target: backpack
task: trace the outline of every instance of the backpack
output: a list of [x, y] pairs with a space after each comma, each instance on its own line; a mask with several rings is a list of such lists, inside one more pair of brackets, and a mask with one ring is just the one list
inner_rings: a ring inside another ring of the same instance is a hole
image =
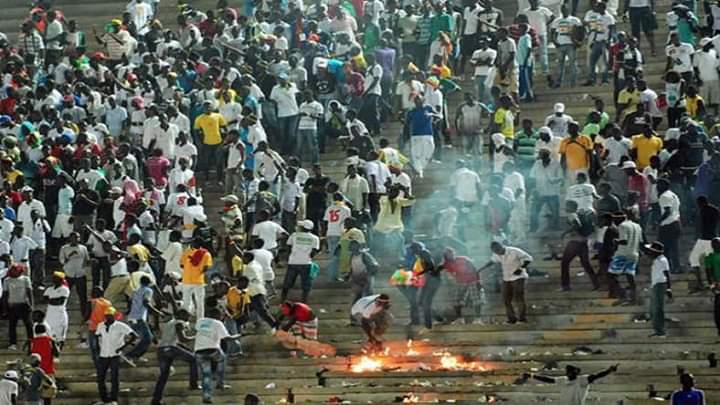
[[578, 232], [582, 237], [587, 237], [593, 234], [595, 230], [595, 215], [593, 210], [579, 210], [577, 213], [580, 222], [580, 226]]

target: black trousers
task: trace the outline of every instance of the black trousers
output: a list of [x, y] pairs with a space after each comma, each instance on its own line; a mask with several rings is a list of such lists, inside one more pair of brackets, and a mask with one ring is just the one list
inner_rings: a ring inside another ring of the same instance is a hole
[[16, 329], [19, 321], [22, 320], [26, 330], [26, 335], [28, 340], [33, 337], [31, 314], [31, 307], [27, 304], [10, 304], [8, 317], [9, 323], [9, 345], [17, 345], [17, 333]]
[[110, 278], [110, 263], [108, 257], [98, 257], [93, 261], [92, 270], [92, 281], [93, 287], [102, 286], [105, 290], [109, 284]]
[[718, 333], [719, 336], [720, 334], [720, 294], [716, 293], [714, 297], [714, 319], [715, 323]]
[[588, 247], [586, 241], [567, 241], [561, 260], [561, 282], [564, 289], [570, 289], [570, 264], [575, 257], [579, 257], [583, 268], [590, 278], [594, 286], [598, 285], [597, 277], [590, 263]]
[[84, 319], [88, 319], [89, 315], [89, 303], [87, 297], [87, 276], [82, 276], [80, 277], [69, 277], [65, 280], [67, 280], [69, 289], [71, 290], [75, 288], [80, 302], [81, 312]]
[[[112, 402], [118, 400], [119, 384], [119, 374], [120, 356], [115, 356], [113, 357], [100, 357], [98, 361], [97, 376], [97, 381], [99, 394], [103, 402]], [[111, 387], [110, 395], [108, 395], [106, 383], [107, 370], [110, 369]]]

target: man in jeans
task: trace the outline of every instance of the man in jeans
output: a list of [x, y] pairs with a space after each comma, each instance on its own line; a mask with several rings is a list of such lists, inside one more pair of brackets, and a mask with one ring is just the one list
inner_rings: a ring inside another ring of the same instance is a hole
[[223, 174], [223, 166], [226, 160], [222, 158], [223, 138], [227, 125], [223, 116], [219, 113], [214, 111], [214, 101], [207, 100], [203, 103], [204, 113], [197, 117], [194, 124], [194, 129], [200, 145], [199, 169], [204, 170], [208, 181], [210, 169], [214, 164], [216, 172], [216, 177], [219, 184], [222, 184]]
[[284, 154], [291, 154], [293, 149], [295, 134], [298, 124], [298, 116], [299, 110], [296, 99], [296, 95], [299, 91], [295, 84], [289, 81], [289, 76], [285, 73], [280, 73], [277, 77], [278, 83], [272, 88], [269, 100], [276, 104], [277, 121], [279, 129], [279, 139], [280, 151]]
[[[577, 202], [573, 200], [567, 200], [566, 206], [568, 229], [562, 233], [562, 238], [567, 240], [561, 261], [561, 269], [562, 287], [561, 292], [570, 291], [570, 264], [574, 258], [579, 256], [582, 266], [585, 271], [589, 276], [593, 285], [593, 291], [599, 288], [597, 277], [590, 263], [588, 248], [588, 237], [594, 229], [594, 213], [586, 209], [579, 211]], [[586, 223], [593, 220], [591, 224]]]
[[588, 37], [590, 46], [590, 58], [588, 71], [589, 75], [588, 80], [584, 85], [593, 87], [596, 83], [596, 69], [598, 61], [602, 58], [604, 62], [602, 81], [604, 83], [608, 83], [609, 77], [609, 65], [607, 55], [608, 45], [614, 33], [616, 21], [614, 17], [606, 11], [606, 4], [600, 1], [595, 4], [594, 10], [587, 13], [584, 20], [589, 29]]
[[530, 171], [529, 177], [534, 179], [536, 185], [531, 203], [530, 218], [530, 232], [537, 232], [539, 225], [539, 216], [546, 203], [550, 210], [549, 229], [557, 228], [559, 220], [559, 199], [560, 190], [563, 180], [563, 174], [559, 163], [551, 158], [551, 153], [549, 149], [540, 149], [538, 152], [538, 158], [534, 164]]
[[573, 34], [578, 27], [582, 27], [582, 22], [576, 17], [570, 14], [566, 5], [561, 6], [562, 17], [553, 21], [551, 25], [551, 38], [557, 50], [559, 69], [558, 77], [553, 86], [556, 88], [561, 87], [565, 77], [565, 65], [566, 59], [569, 66], [570, 72], [570, 86], [575, 87], [577, 78], [577, 49], [581, 44], [575, 38]]
[[221, 319], [222, 315], [218, 308], [213, 307], [208, 310], [208, 316], [197, 320], [195, 327], [196, 332], [194, 350], [197, 363], [202, 373], [202, 381], [203, 403], [212, 403], [213, 384], [213, 370], [215, 370], [217, 377], [216, 387], [219, 389], [230, 389], [229, 385], [224, 384], [225, 370], [225, 355], [221, 347], [222, 340], [235, 340], [240, 338], [240, 335], [230, 335]]
[[188, 321], [191, 314], [186, 310], [181, 308], [176, 311], [175, 317], [171, 316], [160, 325], [161, 335], [157, 351], [157, 356], [160, 372], [153, 395], [152, 405], [158, 405], [162, 404], [163, 391], [170, 375], [170, 371], [175, 358], [186, 362], [190, 364], [189, 383], [189, 389], [194, 390], [198, 389], [198, 374], [197, 363], [194, 354], [179, 343], [187, 344], [193, 339], [187, 335], [189, 325]]
[[[118, 399], [119, 387], [119, 367], [123, 349], [134, 342], [136, 336], [132, 329], [126, 324], [115, 319], [116, 311], [115, 307], [108, 307], [105, 312], [105, 320], [98, 325], [95, 333], [98, 338], [99, 352], [97, 371], [97, 379], [98, 389], [101, 400], [105, 403], [116, 403]], [[108, 369], [110, 369], [111, 379], [111, 391], [109, 396], [105, 382]]]
[[134, 291], [131, 297], [131, 308], [128, 316], [128, 320], [133, 329], [139, 336], [141, 340], [137, 344], [132, 351], [127, 354], [128, 361], [132, 364], [136, 360], [140, 360], [141, 356], [146, 353], [153, 339], [153, 335], [147, 322], [148, 310], [157, 315], [162, 315], [163, 313], [157, 309], [151, 304], [153, 296], [153, 291], [151, 287], [151, 278], [143, 275], [140, 279], [140, 287]]
[[[499, 242], [491, 242], [491, 250], [493, 253], [491, 260], [478, 270], [481, 271], [492, 266], [496, 263], [500, 264], [502, 269], [503, 283], [502, 293], [508, 319], [507, 324], [526, 323], [525, 281], [529, 276], [527, 272], [527, 266], [532, 262], [533, 258], [526, 252], [516, 247], [506, 246]], [[516, 315], [513, 303], [517, 306], [518, 312]]]
[[303, 102], [299, 107], [299, 115], [297, 147], [296, 155], [301, 163], [302, 162], [304, 145], [307, 144], [310, 150], [311, 158], [313, 164], [319, 164], [318, 135], [318, 122], [323, 118], [324, 110], [322, 104], [315, 100], [313, 96], [313, 92], [308, 90], [303, 93]]
[[288, 263], [287, 271], [283, 283], [281, 297], [281, 301], [285, 301], [289, 291], [294, 285], [298, 276], [301, 278], [302, 297], [301, 301], [306, 303], [312, 286], [312, 280], [310, 276], [310, 270], [312, 262], [312, 257], [319, 251], [320, 241], [318, 237], [311, 233], [314, 226], [313, 222], [309, 220], [303, 220], [298, 223], [299, 231], [291, 234], [286, 244], [291, 247]]

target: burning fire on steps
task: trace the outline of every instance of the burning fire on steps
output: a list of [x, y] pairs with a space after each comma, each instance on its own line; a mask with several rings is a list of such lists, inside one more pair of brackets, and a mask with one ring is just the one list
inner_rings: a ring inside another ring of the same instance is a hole
[[359, 356], [349, 356], [347, 365], [349, 370], [354, 373], [362, 373], [384, 371], [487, 371], [486, 366], [479, 362], [467, 358], [467, 356], [454, 354], [446, 350], [437, 351], [427, 345], [409, 340], [403, 345], [389, 343], [381, 353], [365, 353]]

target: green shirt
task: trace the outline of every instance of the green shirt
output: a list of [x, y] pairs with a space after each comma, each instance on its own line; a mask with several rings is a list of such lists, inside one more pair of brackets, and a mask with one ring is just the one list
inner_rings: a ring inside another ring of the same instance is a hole
[[711, 269], [712, 274], [716, 281], [720, 280], [720, 253], [714, 252], [705, 257], [704, 263], [706, 269]]
[[531, 133], [528, 134], [522, 129], [515, 133], [515, 141], [514, 139], [518, 160], [525, 162], [531, 162], [535, 160], [535, 143], [539, 137], [537, 129], [531, 129]]
[[681, 43], [688, 43], [694, 46], [696, 45], [696, 37], [692, 27], [698, 27], [698, 20], [696, 16], [690, 15], [691, 22], [689, 22], [685, 19], [682, 18], [678, 20], [677, 26], [677, 30], [679, 38]]
[[430, 42], [431, 42], [438, 38], [438, 34], [441, 32], [445, 32], [451, 38], [453, 34], [452, 27], [453, 20], [451, 14], [443, 13], [433, 16], [430, 21]]

